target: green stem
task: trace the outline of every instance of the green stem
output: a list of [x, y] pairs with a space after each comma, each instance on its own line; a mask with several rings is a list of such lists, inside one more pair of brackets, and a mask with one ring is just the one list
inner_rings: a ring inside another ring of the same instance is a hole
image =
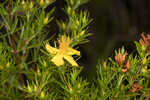
[[122, 80], [124, 76], [124, 73], [120, 78], [118, 83], [117, 88], [119, 88], [122, 82]]
[[70, 88], [67, 82], [66, 78], [64, 74], [64, 72], [62, 72], [63, 78], [64, 81], [68, 89], [70, 89]]

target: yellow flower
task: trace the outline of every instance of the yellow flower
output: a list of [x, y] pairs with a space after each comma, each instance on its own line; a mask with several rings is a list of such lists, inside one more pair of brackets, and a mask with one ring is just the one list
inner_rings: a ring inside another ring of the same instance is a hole
[[72, 66], [78, 66], [78, 65], [74, 59], [73, 59], [72, 55], [80, 55], [80, 51], [78, 51], [74, 49], [69, 46], [72, 40], [70, 38], [63, 35], [61, 38], [61, 40], [58, 40], [59, 46], [59, 48], [58, 49], [53, 47], [48, 44], [46, 44], [46, 48], [49, 53], [54, 54], [56, 55], [52, 58], [52, 60], [51, 61], [58, 66], [60, 66], [64, 64], [64, 59], [68, 61]]

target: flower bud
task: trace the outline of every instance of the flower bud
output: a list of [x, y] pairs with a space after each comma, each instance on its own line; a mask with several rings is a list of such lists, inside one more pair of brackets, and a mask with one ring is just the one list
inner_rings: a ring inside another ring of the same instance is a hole
[[64, 31], [66, 28], [66, 27], [65, 23], [62, 23], [62, 27]]
[[142, 46], [142, 51], [145, 51], [146, 49], [146, 48], [143, 44]]
[[32, 90], [30, 86], [28, 84], [27, 88], [29, 93], [32, 93]]
[[127, 55], [127, 53], [123, 53], [123, 54], [119, 52], [115, 57], [115, 61], [119, 66], [124, 63]]
[[40, 69], [37, 69], [37, 75], [40, 76], [41, 76], [41, 74]]
[[8, 62], [6, 65], [7, 69], [8, 68], [10, 67], [10, 63]]
[[38, 88], [35, 84], [34, 86], [34, 91], [37, 92], [38, 90]]
[[72, 12], [70, 7], [67, 8], [67, 12], [70, 16], [71, 15], [71, 11]]
[[46, 0], [46, 4], [49, 4], [50, 2], [50, 0]]
[[72, 93], [72, 88], [70, 88], [70, 93]]
[[143, 87], [137, 83], [135, 83], [134, 85], [133, 83], [132, 90], [130, 91], [135, 92], [140, 91]]
[[82, 87], [81, 86], [80, 82], [78, 85], [78, 88]]
[[23, 6], [25, 3], [25, 2], [26, 1], [22, 0], [21, 4], [22, 3]]
[[47, 65], [45, 59], [43, 62], [43, 66], [46, 67]]
[[45, 92], [43, 90], [40, 94], [40, 98], [42, 98], [42, 100], [45, 96]]
[[105, 60], [103, 64], [105, 70], [106, 68], [106, 64], [107, 64]]
[[43, 6], [44, 5], [44, 1], [42, 0], [40, 0], [40, 5]]
[[24, 0], [22, 0], [21, 4], [22, 4], [24, 9], [26, 9], [26, 4]]
[[30, 2], [29, 8], [32, 9], [33, 7], [33, 2]]
[[141, 69], [141, 72], [145, 73], [146, 71], [147, 73], [147, 68], [145, 67]]
[[85, 30], [84, 30], [80, 33], [81, 37], [85, 32]]
[[147, 61], [146, 57], [145, 57], [142, 62], [144, 65], [148, 62]]
[[86, 23], [87, 21], [87, 19], [85, 15], [83, 18], [83, 23]]
[[44, 22], [42, 23], [47, 24], [48, 22], [48, 15], [44, 20]]
[[80, 24], [78, 19], [76, 22], [76, 26], [79, 26]]
[[1, 64], [0, 66], [0, 70], [3, 70], [3, 66]]

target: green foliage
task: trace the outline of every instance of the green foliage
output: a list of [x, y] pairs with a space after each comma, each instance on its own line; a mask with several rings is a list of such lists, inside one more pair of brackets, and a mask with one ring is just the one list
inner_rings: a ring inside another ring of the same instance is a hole
[[[134, 55], [132, 54], [128, 54], [124, 47], [115, 52], [115, 56], [111, 58], [104, 60], [100, 59], [97, 65], [97, 73], [93, 80], [88, 80], [82, 77], [81, 73], [83, 68], [76, 63], [78, 61], [73, 59], [72, 55], [80, 55], [79, 51], [72, 48], [78, 46], [81, 44], [88, 42], [87, 37], [91, 35], [88, 31], [88, 24], [92, 21], [89, 17], [88, 11], [79, 11], [79, 7], [83, 4], [89, 0], [66, 0], [67, 4], [63, 10], [68, 17], [64, 21], [60, 20], [56, 20], [59, 27], [59, 31], [58, 36], [51, 35], [51, 37], [48, 37], [52, 30], [47, 30], [51, 24], [51, 21], [54, 19], [52, 15], [55, 11], [55, 8], [52, 8], [50, 12], [45, 12], [45, 9], [55, 1], [53, 0], [37, 0], [33, 1], [27, 0], [18, 0], [15, 2], [12, 0], [6, 0], [0, 4], [0, 59], [0, 100], [130, 100], [135, 99], [141, 100], [150, 98], [149, 92], [150, 77], [149, 72], [150, 74], [149, 65], [150, 60], [149, 53], [149, 36], [144, 38], [142, 44], [138, 42], [134, 42], [137, 48], [138, 54]], [[53, 42], [54, 46], [51, 46], [51, 42]]]

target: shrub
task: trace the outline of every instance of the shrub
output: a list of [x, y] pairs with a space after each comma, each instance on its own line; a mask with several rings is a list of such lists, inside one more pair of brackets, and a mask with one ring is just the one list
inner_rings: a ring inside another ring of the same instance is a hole
[[[145, 36], [142, 32], [142, 37], [139, 42], [135, 42], [137, 48], [138, 54], [134, 55], [132, 54], [128, 54], [126, 50], [122, 48], [115, 52], [115, 57], [104, 60], [100, 59], [97, 65], [97, 73], [93, 80], [89, 81], [83, 78], [80, 74], [83, 69], [77, 62], [81, 55], [79, 48], [79, 44], [82, 44], [88, 42], [87, 37], [91, 35], [88, 31], [88, 24], [92, 21], [89, 17], [88, 11], [80, 11], [79, 6], [87, 2], [87, 0], [66, 0], [67, 5], [65, 6], [63, 10], [68, 17], [64, 20], [57, 20], [52, 16], [56, 8], [52, 8], [48, 13], [44, 10], [55, 1], [53, 0], [19, 0], [15, 1], [11, 0], [6, 0], [0, 4], [0, 14], [1, 18], [0, 23], [0, 80], [0, 99], [3, 100], [110, 100], [122, 100], [139, 99], [141, 100], [150, 98], [149, 91], [149, 82], [150, 78], [149, 73], [149, 64], [150, 60], [149, 55], [150, 39], [150, 35]], [[55, 20], [59, 28], [59, 32], [58, 35], [51, 33], [50, 26], [51, 20]]]

